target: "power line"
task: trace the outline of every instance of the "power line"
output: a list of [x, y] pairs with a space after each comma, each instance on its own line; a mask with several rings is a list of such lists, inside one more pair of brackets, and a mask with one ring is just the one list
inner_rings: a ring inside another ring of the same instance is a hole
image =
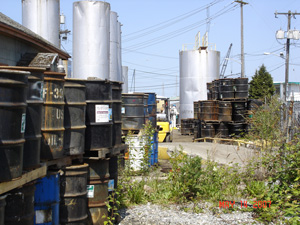
[[137, 54], [142, 54], [152, 56], [159, 57], [163, 58], [174, 59], [178, 60], [180, 58], [176, 57], [165, 56], [154, 54], [146, 53], [137, 51], [124, 48], [121, 49], [127, 51], [122, 54], [125, 54], [130, 52], [139, 53]]
[[[158, 23], [160, 24], [153, 25], [147, 28], [134, 32], [130, 34], [125, 35], [122, 37], [126, 37], [134, 35], [138, 33], [141, 33], [141, 34], [131, 37], [130, 40], [133, 40], [142, 36], [144, 36], [150, 33], [152, 33], [165, 28], [174, 24], [178, 22], [181, 22], [182, 20], [194, 15], [202, 11], [208, 7], [223, 1], [224, 0], [218, 0], [206, 5], [199, 8], [186, 13], [175, 17], [166, 21], [162, 22]], [[123, 40], [126, 41], [130, 39], [128, 39]], [[147, 31], [143, 33], [142, 32], [144, 31]]]
[[[205, 24], [206, 24], [207, 19], [203, 19], [203, 20], [197, 22], [184, 27], [174, 31], [168, 33], [149, 40], [133, 45], [126, 47], [126, 49], [131, 50], [137, 50], [139, 49], [148, 47], [168, 40], [183, 34]], [[238, 5], [235, 5], [229, 8], [227, 8], [233, 4], [234, 3], [230, 3], [230, 4], [226, 6], [215, 14], [214, 16], [209, 19], [212, 20], [213, 20], [224, 14], [234, 10], [237, 6]], [[132, 48], [133, 49], [128, 49], [128, 48]]]

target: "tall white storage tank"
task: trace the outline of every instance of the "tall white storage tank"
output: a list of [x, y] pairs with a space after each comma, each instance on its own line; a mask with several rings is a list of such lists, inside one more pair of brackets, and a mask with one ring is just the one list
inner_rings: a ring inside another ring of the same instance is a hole
[[109, 69], [110, 35], [110, 4], [102, 1], [79, 1], [73, 3], [73, 77], [76, 78], [85, 79], [89, 77], [95, 77], [103, 79], [109, 79]]
[[118, 45], [119, 47], [118, 28], [119, 24], [117, 19], [118, 17], [117, 13], [112, 11], [110, 13], [110, 76], [109, 76], [111, 81], [121, 81], [121, 77], [118, 70]]
[[60, 8], [60, 0], [22, 0], [22, 24], [26, 27], [39, 35], [54, 45], [58, 48], [60, 48]]
[[121, 24], [118, 20], [117, 31], [118, 37], [117, 54], [118, 62], [117, 69], [118, 77], [119, 81], [122, 81], [122, 53], [121, 48], [122, 50], [121, 34], [122, 34], [121, 28]]
[[206, 50], [194, 50], [180, 51], [180, 115], [180, 119], [194, 118], [193, 102], [200, 100], [207, 100], [207, 90], [206, 83], [214, 80], [219, 78], [220, 52], [204, 49]]
[[128, 67], [126, 66], [122, 66], [122, 83], [123, 81], [122, 88], [122, 93], [128, 93]]

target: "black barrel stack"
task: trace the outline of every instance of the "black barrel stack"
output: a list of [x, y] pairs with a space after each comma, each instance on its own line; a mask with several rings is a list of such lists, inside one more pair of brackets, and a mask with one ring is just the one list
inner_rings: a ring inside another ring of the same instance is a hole
[[[0, 66], [0, 173], [0, 225], [13, 224], [103, 224], [105, 220], [102, 216], [108, 213], [106, 203], [110, 191], [111, 194], [117, 186], [118, 178], [118, 158], [120, 154], [125, 154], [127, 147], [122, 141], [122, 83], [91, 78], [86, 80], [65, 77], [65, 73], [54, 71], [46, 67]], [[148, 120], [148, 102], [144, 100], [149, 95], [143, 95], [142, 108], [143, 119]], [[112, 176], [108, 175], [111, 170]]]
[[85, 122], [86, 106], [86, 89], [84, 80], [67, 78], [65, 82], [64, 89], [65, 92], [64, 97], [65, 104], [64, 111], [64, 125], [65, 129], [64, 138], [64, 147], [66, 155], [80, 155], [84, 154], [85, 148], [85, 134], [86, 126]]
[[198, 133], [194, 135], [194, 139], [208, 137], [212, 138], [216, 137], [223, 138], [227, 138], [242, 137], [247, 131], [248, 123], [247, 117], [251, 117], [252, 109], [254, 109], [254, 101], [260, 106], [261, 102], [257, 100], [255, 101], [248, 99], [248, 78], [239, 78], [231, 79], [227, 78], [225, 79], [219, 79], [207, 84], [207, 100], [203, 101], [194, 102], [194, 116], [196, 126], [195, 130]]
[[0, 145], [0, 182], [7, 181], [20, 177], [23, 171], [23, 152], [25, 140], [24, 137], [26, 122], [26, 103], [28, 79], [29, 72], [12, 70], [4, 70], [0, 70], [0, 138], [1, 136]]

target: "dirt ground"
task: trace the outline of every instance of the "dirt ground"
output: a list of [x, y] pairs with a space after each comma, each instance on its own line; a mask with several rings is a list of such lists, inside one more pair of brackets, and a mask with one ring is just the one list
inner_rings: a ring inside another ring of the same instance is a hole
[[240, 166], [244, 166], [250, 158], [256, 156], [257, 151], [251, 148], [244, 147], [230, 144], [222, 144], [206, 142], [193, 142], [193, 135], [181, 135], [179, 130], [174, 130], [173, 137], [173, 143], [159, 143], [159, 147], [167, 147], [169, 151], [173, 151], [182, 147], [187, 154], [200, 156], [201, 158], [206, 159], [210, 158], [222, 164], [238, 163]]

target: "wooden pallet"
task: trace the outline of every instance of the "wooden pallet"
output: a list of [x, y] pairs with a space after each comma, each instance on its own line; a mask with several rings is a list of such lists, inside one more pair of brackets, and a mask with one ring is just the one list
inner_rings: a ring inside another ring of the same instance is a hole
[[229, 144], [227, 143], [234, 144], [240, 146], [248, 146], [259, 147], [254, 143], [243, 140], [235, 139], [223, 138], [219, 138], [203, 137], [205, 138], [200, 138], [194, 139], [194, 142], [207, 142], [218, 143]]
[[66, 166], [71, 166], [73, 160], [77, 160], [81, 162], [83, 161], [83, 154], [79, 154], [81, 155], [71, 155], [56, 159], [46, 161], [42, 161], [42, 163], [46, 165], [48, 167], [54, 167], [58, 169], [59, 169]]
[[104, 159], [109, 158], [111, 150], [111, 148], [98, 148], [100, 149], [85, 151], [84, 158], [85, 159], [96, 159], [94, 160], [100, 159]]
[[129, 152], [128, 151], [128, 145], [124, 144], [119, 144], [121, 145], [116, 145], [112, 148], [110, 153], [110, 157], [125, 153]]
[[10, 181], [0, 183], [0, 195], [7, 192], [19, 187], [20, 187], [25, 184], [35, 180], [42, 177], [46, 176], [47, 172], [47, 165], [45, 164], [41, 164], [41, 167], [40, 167], [29, 172], [24, 173], [21, 177]]

